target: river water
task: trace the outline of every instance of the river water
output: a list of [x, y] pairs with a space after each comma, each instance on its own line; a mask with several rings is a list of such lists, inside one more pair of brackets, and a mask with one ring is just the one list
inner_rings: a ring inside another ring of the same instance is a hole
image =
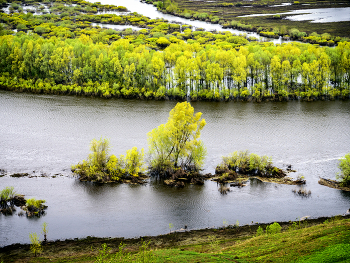
[[[6, 186], [14, 186], [17, 193], [23, 194], [28, 198], [45, 199], [48, 206], [47, 215], [32, 219], [16, 215], [8, 216], [0, 215], [0, 246], [16, 243], [29, 243], [29, 233], [35, 232], [40, 234], [43, 221], [48, 223], [48, 236], [50, 240], [90, 236], [109, 237], [134, 237], [167, 233], [171, 222], [177, 230], [187, 225], [189, 229], [223, 226], [223, 220], [233, 225], [238, 220], [241, 225], [258, 222], [289, 221], [306, 216], [316, 217], [343, 214], [350, 208], [350, 193], [329, 188], [317, 184], [319, 177], [334, 178], [339, 169], [337, 167], [338, 159], [350, 151], [350, 101], [321, 102], [241, 103], [192, 102], [196, 112], [201, 111], [207, 123], [201, 135], [208, 152], [203, 172], [213, 173], [222, 156], [237, 150], [249, 150], [260, 155], [271, 156], [275, 165], [284, 169], [290, 163], [296, 171], [291, 177], [303, 175], [307, 181], [306, 189], [312, 191], [311, 198], [302, 198], [291, 191], [300, 187], [250, 181], [244, 188], [234, 188], [226, 195], [221, 195], [215, 182], [207, 181], [204, 186], [187, 186], [182, 189], [170, 188], [153, 181], [144, 186], [118, 185], [98, 185], [90, 183], [83, 183], [71, 176], [70, 166], [86, 158], [89, 153], [89, 143], [93, 138], [108, 137], [112, 147], [111, 154], [123, 154], [134, 146], [147, 148], [147, 132], [167, 121], [169, 112], [175, 105], [176, 101], [148, 101], [90, 98], [70, 96], [38, 95], [0, 91], [0, 169], [7, 170], [7, 175], [0, 177], [0, 190]], [[8, 175], [16, 172], [27, 172], [38, 177], [30, 178], [13, 178]]]

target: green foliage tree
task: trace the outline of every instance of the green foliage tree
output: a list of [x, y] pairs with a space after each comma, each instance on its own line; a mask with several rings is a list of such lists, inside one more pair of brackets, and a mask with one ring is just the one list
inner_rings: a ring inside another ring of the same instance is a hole
[[26, 205], [25, 207], [26, 213], [28, 217], [37, 216], [44, 214], [44, 210], [48, 207], [43, 204], [47, 201], [43, 200], [38, 200], [34, 198], [32, 198], [26, 200]]
[[32, 253], [33, 253], [35, 257], [42, 252], [43, 249], [42, 248], [41, 243], [39, 239], [37, 234], [35, 233], [30, 233], [29, 236], [31, 244], [30, 245], [30, 249]]
[[130, 175], [131, 176], [136, 176], [136, 178], [139, 174], [144, 172], [144, 151], [142, 148], [140, 152], [136, 149], [138, 148], [136, 147], [131, 148], [133, 149], [127, 150], [125, 161], [125, 167], [126, 173]]
[[204, 127], [206, 123], [204, 119], [201, 119], [201, 112], [194, 114], [194, 108], [187, 102], [177, 103], [177, 105], [170, 111], [169, 115], [168, 122], [159, 126], [148, 133], [148, 139], [150, 159], [151, 170], [156, 172], [158, 174], [166, 175], [165, 172], [169, 169], [171, 170], [181, 168], [186, 171], [197, 171], [202, 167], [204, 159], [206, 155], [206, 150], [203, 142], [199, 140], [201, 131]]
[[340, 161], [338, 167], [340, 168], [341, 172], [337, 176], [341, 181], [341, 185], [344, 186], [350, 186], [350, 152], [343, 157], [343, 158], [338, 161]]
[[45, 221], [42, 225], [42, 233], [44, 236], [44, 242], [48, 241], [47, 240], [47, 235], [48, 231], [47, 224]]
[[0, 206], [1, 208], [5, 208], [13, 205], [13, 198], [14, 198], [16, 194], [14, 190], [14, 187], [5, 187], [0, 193]]
[[259, 226], [256, 233], [256, 236], [260, 236], [264, 234], [264, 231], [262, 227], [260, 226]]
[[276, 234], [281, 232], [282, 227], [276, 222], [275, 222], [272, 224], [267, 226], [266, 229], [266, 233], [269, 234]]

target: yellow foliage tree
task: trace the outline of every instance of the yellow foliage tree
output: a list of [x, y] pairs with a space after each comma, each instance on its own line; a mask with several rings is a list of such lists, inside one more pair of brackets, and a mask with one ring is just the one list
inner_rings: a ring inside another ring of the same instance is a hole
[[133, 149], [127, 150], [127, 152], [125, 160], [125, 168], [127, 173], [132, 176], [138, 176], [138, 174], [144, 172], [144, 149], [141, 149], [141, 152], [138, 151], [136, 147], [131, 148]]
[[204, 159], [206, 155], [206, 150], [203, 142], [199, 140], [201, 131], [204, 127], [206, 123], [204, 119], [201, 118], [202, 113], [199, 112], [194, 115], [194, 108], [187, 102], [178, 103], [170, 112], [169, 115], [168, 122], [159, 126], [148, 133], [148, 137], [149, 151], [151, 159], [150, 161], [151, 169], [159, 174], [164, 174], [169, 169], [173, 170], [180, 167], [186, 171], [197, 171], [202, 167]]
[[80, 176], [80, 180], [94, 181], [101, 182], [120, 181], [120, 179], [130, 177], [128, 176], [138, 177], [139, 174], [144, 172], [144, 148], [139, 152], [136, 146], [126, 152], [126, 156], [122, 155], [118, 158], [114, 155], [109, 156], [109, 140], [100, 138], [100, 140], [93, 139], [90, 144], [90, 150], [92, 151], [87, 160], [83, 160], [82, 162], [72, 166], [72, 171]]

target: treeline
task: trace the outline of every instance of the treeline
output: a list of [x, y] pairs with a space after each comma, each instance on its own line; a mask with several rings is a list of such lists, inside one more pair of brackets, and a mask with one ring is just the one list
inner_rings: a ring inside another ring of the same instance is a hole
[[[110, 44], [94, 43], [88, 35], [83, 34], [77, 39], [62, 39], [55, 37], [43, 38], [36, 34], [20, 34], [15, 36], [9, 35], [0, 37], [0, 84], [3, 89], [21, 90], [42, 93], [89, 95], [105, 97], [148, 98], [164, 99], [168, 97], [182, 99], [189, 95], [192, 99], [217, 100], [239, 98], [247, 99], [251, 97], [258, 100], [275, 97], [284, 98], [320, 98], [349, 97], [350, 77], [350, 42], [343, 42], [333, 48], [297, 43], [289, 43], [275, 46], [271, 43], [252, 43], [239, 47], [226, 49], [219, 45], [200, 44], [200, 41], [171, 43], [162, 51], [156, 51], [143, 44], [138, 45], [125, 38], [115, 41]], [[163, 39], [158, 38], [159, 46]], [[190, 29], [186, 34], [193, 34]]]

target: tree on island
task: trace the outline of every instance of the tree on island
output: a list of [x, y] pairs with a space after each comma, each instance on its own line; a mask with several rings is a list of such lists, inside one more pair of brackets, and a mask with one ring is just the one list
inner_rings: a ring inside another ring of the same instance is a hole
[[345, 187], [349, 187], [350, 185], [350, 153], [347, 153], [341, 160], [340, 158], [340, 162], [338, 166], [340, 168], [341, 172], [341, 173], [337, 175], [338, 179], [342, 180], [340, 182], [341, 186]]
[[134, 182], [139, 182], [144, 178], [138, 177], [144, 173], [144, 150], [138, 151], [136, 146], [126, 152], [126, 156], [120, 154], [119, 158], [114, 155], [109, 155], [110, 148], [108, 139], [101, 139], [99, 140], [95, 139], [91, 141], [90, 146], [91, 154], [89, 154], [88, 159], [81, 162], [71, 168], [74, 173], [78, 175], [81, 181], [110, 182], [116, 182], [129, 179]]
[[169, 177], [178, 170], [181, 170], [186, 173], [197, 172], [201, 169], [206, 155], [206, 149], [202, 141], [199, 140], [201, 131], [204, 127], [206, 123], [204, 119], [201, 118], [202, 113], [199, 112], [194, 115], [194, 108], [187, 102], [178, 103], [170, 112], [167, 124], [162, 124], [148, 133], [148, 140], [150, 160], [150, 167], [151, 173], [163, 177]]

